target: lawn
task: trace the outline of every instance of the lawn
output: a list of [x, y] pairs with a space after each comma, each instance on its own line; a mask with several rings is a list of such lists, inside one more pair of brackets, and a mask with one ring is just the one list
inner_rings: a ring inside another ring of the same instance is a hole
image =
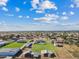
[[32, 51], [37, 52], [41, 52], [41, 50], [47, 50], [56, 51], [56, 47], [52, 44], [51, 43], [48, 43], [44, 44], [34, 44], [32, 47]]
[[19, 48], [25, 44], [23, 43], [19, 43], [15, 42], [13, 43], [12, 43], [8, 45], [1, 47], [4, 48]]

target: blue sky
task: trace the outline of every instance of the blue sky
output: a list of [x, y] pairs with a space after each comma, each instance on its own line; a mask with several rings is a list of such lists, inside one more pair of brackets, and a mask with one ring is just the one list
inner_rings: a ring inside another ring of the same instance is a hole
[[57, 31], [62, 30], [79, 30], [79, 0], [0, 0], [0, 31], [52, 31], [59, 30]]

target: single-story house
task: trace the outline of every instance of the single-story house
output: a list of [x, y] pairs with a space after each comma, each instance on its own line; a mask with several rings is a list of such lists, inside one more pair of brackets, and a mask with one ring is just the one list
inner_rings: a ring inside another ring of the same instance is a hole
[[33, 52], [31, 53], [33, 56], [33, 58], [41, 58], [41, 54], [37, 52]]
[[60, 38], [55, 39], [54, 42], [54, 46], [63, 47], [64, 40], [63, 39], [59, 37]]
[[47, 43], [43, 40], [37, 40], [36, 39], [35, 44], [44, 44]]
[[42, 50], [41, 53], [42, 55], [43, 53], [44, 57], [52, 57], [50, 58], [55, 57], [55, 53], [51, 51], [47, 50]]

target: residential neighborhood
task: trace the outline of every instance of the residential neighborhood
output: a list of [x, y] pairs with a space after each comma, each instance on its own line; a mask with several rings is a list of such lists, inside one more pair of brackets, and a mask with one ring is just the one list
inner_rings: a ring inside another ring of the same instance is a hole
[[48, 59], [50, 58], [53, 59], [60, 59], [58, 58], [63, 59], [79, 59], [79, 39], [78, 35], [79, 37], [79, 32], [0, 32], [0, 58], [3, 59], [30, 59], [28, 58], [34, 59], [32, 58], [41, 59], [46, 59], [44, 58]]

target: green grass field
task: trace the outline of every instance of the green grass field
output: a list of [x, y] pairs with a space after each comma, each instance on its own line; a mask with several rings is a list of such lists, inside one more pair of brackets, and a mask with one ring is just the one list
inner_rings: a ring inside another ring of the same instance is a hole
[[12, 43], [8, 45], [1, 47], [4, 48], [19, 48], [25, 44], [23, 43], [19, 43], [15, 42], [13, 43]]
[[52, 44], [51, 43], [48, 43], [44, 44], [34, 44], [32, 47], [32, 51], [37, 52], [41, 52], [41, 50], [47, 50], [56, 51], [56, 47]]

